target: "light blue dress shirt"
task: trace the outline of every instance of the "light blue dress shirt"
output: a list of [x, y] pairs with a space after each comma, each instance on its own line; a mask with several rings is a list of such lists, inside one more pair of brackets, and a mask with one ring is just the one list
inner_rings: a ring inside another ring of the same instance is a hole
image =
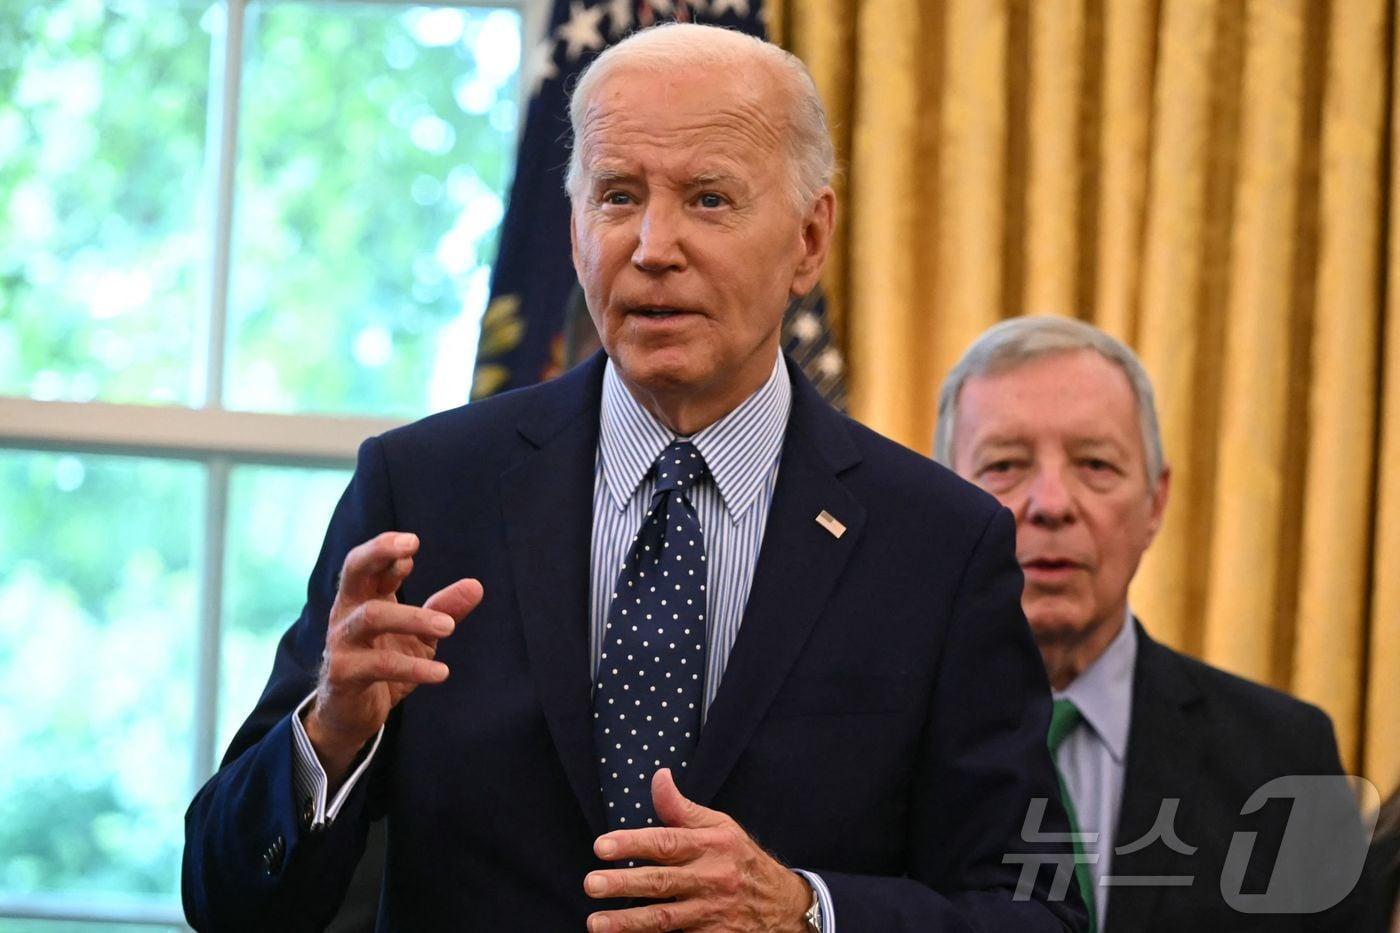
[[1102, 654], [1063, 691], [1054, 691], [1054, 698], [1071, 700], [1079, 710], [1083, 721], [1073, 729], [1057, 752], [1056, 763], [1077, 814], [1080, 833], [1098, 833], [1097, 840], [1084, 842], [1084, 853], [1099, 857], [1088, 865], [1093, 881], [1098, 918], [1104, 918], [1111, 888], [1103, 882], [1111, 871], [1115, 833], [1121, 806], [1124, 774], [1132, 708], [1132, 687], [1137, 651], [1136, 631], [1130, 611], [1121, 629]]

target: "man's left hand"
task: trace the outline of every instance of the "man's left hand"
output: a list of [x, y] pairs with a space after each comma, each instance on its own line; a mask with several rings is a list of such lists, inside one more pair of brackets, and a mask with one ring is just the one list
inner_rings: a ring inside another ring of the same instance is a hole
[[656, 814], [665, 826], [607, 833], [595, 840], [595, 854], [607, 861], [643, 860], [652, 865], [591, 872], [584, 881], [585, 893], [594, 898], [640, 898], [661, 901], [647, 906], [593, 913], [588, 920], [589, 933], [621, 933], [633, 931], [790, 931], [800, 933], [806, 929], [803, 917], [812, 897], [808, 882], [770, 856], [731, 817], [688, 800], [679, 791], [668, 768], [660, 770], [653, 776], [652, 793]]

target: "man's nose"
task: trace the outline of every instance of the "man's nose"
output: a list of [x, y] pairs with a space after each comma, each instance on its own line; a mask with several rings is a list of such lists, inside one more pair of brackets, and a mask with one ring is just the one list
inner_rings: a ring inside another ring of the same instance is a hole
[[1045, 527], [1054, 527], [1073, 522], [1076, 516], [1074, 499], [1070, 486], [1061, 470], [1057, 468], [1043, 467], [1035, 472], [1027, 492], [1027, 516], [1033, 524]]
[[634, 266], [643, 271], [652, 272], [673, 271], [683, 269], [687, 263], [682, 243], [682, 230], [683, 220], [679, 208], [660, 199], [652, 199], [648, 204], [642, 219], [632, 260]]

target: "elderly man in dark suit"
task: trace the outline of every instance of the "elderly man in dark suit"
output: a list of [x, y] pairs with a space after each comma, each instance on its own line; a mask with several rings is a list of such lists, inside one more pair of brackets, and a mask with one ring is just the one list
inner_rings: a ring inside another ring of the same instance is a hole
[[[569, 174], [574, 262], [606, 352], [554, 382], [445, 413], [367, 441], [312, 576], [305, 612], [283, 639], [266, 692], [188, 812], [183, 884], [187, 915], [198, 929], [315, 929], [335, 909], [371, 820], [387, 819], [388, 847], [380, 926], [408, 930], [1062, 931], [1081, 928], [1079, 898], [1051, 896], [1056, 871], [1024, 872], [1025, 864], [1057, 857], [1051, 843], [1024, 827], [1035, 800], [1059, 799], [1043, 736], [1051, 713], [1047, 685], [1022, 613], [1012, 517], [976, 487], [832, 411], [777, 350], [784, 305], [817, 284], [834, 222], [831, 145], [812, 79], [794, 57], [748, 36], [691, 25], [644, 30], [598, 57], [571, 101], [575, 148]], [[1067, 825], [1057, 802], [1042, 830], [1062, 835]]]
[[[1309, 784], [1303, 803], [1334, 818], [1304, 859], [1297, 843], [1281, 852], [1289, 809], [1273, 806], [1252, 814], [1251, 796], [1275, 778], [1342, 774], [1333, 732], [1326, 714], [1310, 705], [1203, 664], [1153, 641], [1128, 608], [1129, 584], [1164, 515], [1170, 479], [1159, 436], [1151, 384], [1131, 349], [1088, 324], [1054, 316], [1004, 320], [975, 341], [943, 384], [935, 442], [937, 458], [997, 497], [1017, 519], [1017, 555], [1026, 579], [1023, 604], [1056, 698], [1049, 735], [1071, 819], [1085, 835], [1076, 874], [1096, 929], [1112, 933], [1133, 931], [1350, 930], [1359, 895], [1332, 906], [1355, 885], [1366, 846], [1344, 780]], [[1258, 832], [1254, 851], [1237, 833]], [[1273, 899], [1249, 900], [1269, 888]]]

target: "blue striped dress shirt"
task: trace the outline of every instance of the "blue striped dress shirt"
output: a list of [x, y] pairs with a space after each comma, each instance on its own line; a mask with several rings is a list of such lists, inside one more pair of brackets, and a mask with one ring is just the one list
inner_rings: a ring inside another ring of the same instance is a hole
[[[739, 628], [750, 591], [778, 473], [782, 445], [792, 401], [792, 387], [780, 354], [767, 381], [732, 412], [688, 438], [704, 459], [711, 476], [696, 485], [692, 497], [703, 533], [708, 569], [706, 615], [708, 621], [706, 674], [702, 711], [703, 718], [718, 689]], [[654, 494], [655, 482], [650, 470], [663, 449], [679, 438], [642, 407], [625, 387], [609, 360], [603, 378], [590, 557], [590, 647], [595, 682], [609, 603], [616, 577]], [[834, 933], [836, 926], [830, 892], [818, 875], [798, 869], [812, 887], [819, 902], [823, 933]]]
[[[764, 385], [726, 416], [688, 438], [704, 458], [711, 480], [698, 483], [692, 496], [704, 537], [708, 569], [706, 617], [709, 621], [703, 715], [718, 689], [747, 601], [776, 480], [783, 438], [791, 405], [792, 389], [780, 357]], [[626, 389], [609, 360], [603, 378], [598, 453], [596, 462], [591, 549], [590, 647], [595, 681], [609, 602], [620, 567], [653, 497], [655, 482], [650, 471], [657, 457], [677, 437], [641, 406]]]

